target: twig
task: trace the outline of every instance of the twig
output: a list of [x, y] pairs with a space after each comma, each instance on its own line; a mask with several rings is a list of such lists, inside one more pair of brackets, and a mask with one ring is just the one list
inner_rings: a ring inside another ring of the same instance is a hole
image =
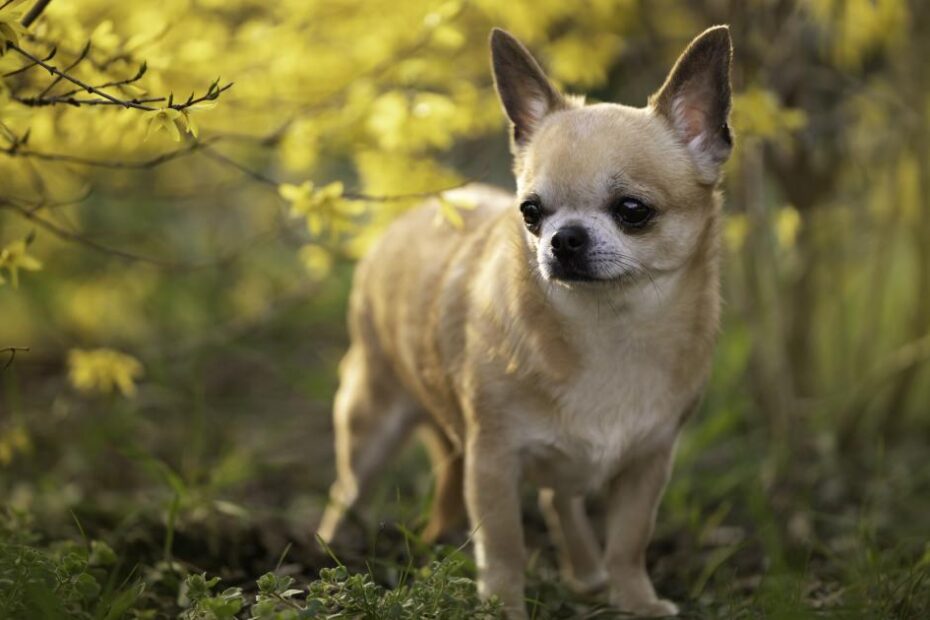
[[183, 110], [194, 105], [207, 101], [212, 101], [217, 99], [222, 93], [231, 88], [235, 84], [231, 82], [221, 87], [219, 85], [219, 78], [212, 83], [208, 89], [206, 94], [200, 97], [194, 98], [192, 93], [188, 100], [181, 104], [170, 104], [168, 107], [178, 110]]
[[158, 342], [143, 352], [146, 359], [158, 358], [165, 361], [179, 360], [187, 357], [193, 352], [206, 347], [220, 345], [228, 345], [233, 342], [247, 337], [257, 332], [275, 318], [283, 315], [319, 292], [321, 284], [314, 282], [309, 282], [296, 289], [273, 297], [256, 316], [234, 318], [224, 323], [220, 323], [183, 342]]
[[276, 128], [264, 135], [258, 135], [240, 132], [215, 131], [211, 130], [207, 127], [202, 127], [202, 131], [212, 136], [220, 137], [224, 140], [256, 143], [261, 146], [269, 147], [278, 144], [284, 136], [287, 130], [295, 122], [295, 117], [291, 117], [286, 120]]
[[274, 179], [250, 168], [209, 147], [204, 147], [200, 152], [205, 156], [222, 164], [236, 169], [257, 181], [270, 186], [276, 187], [280, 184]]
[[0, 153], [15, 157], [21, 157], [75, 164], [96, 167], [115, 169], [146, 169], [153, 168], [167, 162], [190, 154], [221, 138], [208, 138], [201, 141], [193, 141], [183, 147], [159, 155], [147, 160], [132, 162], [93, 159], [59, 153], [50, 153], [18, 148], [18, 145], [0, 149]]
[[88, 187], [82, 196], [69, 200], [51, 202], [35, 203], [31, 206], [30, 210], [32, 213], [36, 213], [40, 211], [45, 211], [79, 204], [87, 200], [91, 196], [93, 192], [92, 188]]
[[[156, 111], [160, 108], [138, 103], [134, 100], [120, 99], [111, 95], [102, 89], [86, 83], [81, 80], [33, 55], [12, 43], [8, 43], [8, 47], [59, 78], [71, 82], [82, 90], [95, 95], [113, 105], [118, 105], [127, 109], [132, 108], [144, 111]], [[205, 94], [195, 98], [192, 94], [184, 103], [174, 104], [170, 95], [168, 107], [178, 110], [184, 110], [202, 102], [215, 100], [224, 92], [233, 86], [231, 82], [223, 86], [219, 86], [219, 80], [212, 83]], [[45, 98], [41, 95], [30, 99], [30, 105], [52, 105], [56, 103], [80, 104], [73, 100], [59, 100], [55, 98]], [[82, 52], [82, 59], [86, 56], [86, 52]]]
[[271, 595], [280, 602], [298, 611], [303, 611], [303, 608], [293, 600], [284, 597], [280, 594], [276, 592]]
[[[147, 73], [147, 63], [143, 62], [137, 71], [132, 77], [119, 80], [110, 81], [96, 86], [99, 89], [110, 87], [127, 85], [138, 81]], [[58, 97], [66, 97], [81, 92], [81, 89], [73, 89], [63, 93], [59, 93]]]
[[17, 352], [21, 351], [24, 352], [29, 352], [31, 348], [27, 347], [19, 347], [11, 346], [0, 349], [0, 353], [9, 353], [9, 357], [6, 363], [0, 371], [3, 372], [7, 370], [12, 364], [15, 359]]
[[[170, 27], [166, 25], [158, 32], [152, 35], [146, 40], [139, 40], [135, 46], [131, 49], [127, 49], [122, 53], [111, 56], [103, 61], [95, 59], [93, 54], [89, 55], [88, 59], [92, 66], [100, 72], [104, 72], [108, 71], [110, 65], [117, 60], [122, 60], [128, 62], [135, 62], [136, 60], [132, 54], [146, 45], [150, 45], [162, 37], [169, 31]], [[26, 36], [26, 40], [32, 43], [45, 45], [56, 48], [71, 56], [78, 53], [59, 44], [59, 42], [40, 36], [33, 32], [27, 32]]]
[[27, 28], [40, 16], [51, 1], [52, 0], [38, 0], [36, 3], [24, 17], [21, 22], [22, 27]]
[[71, 96], [58, 95], [58, 96], [41, 98], [35, 97], [23, 97], [15, 96], [13, 97], [17, 102], [30, 107], [42, 107], [61, 104], [65, 104], [75, 106], [90, 105], [118, 105], [125, 108], [124, 101], [133, 104], [139, 104], [154, 103], [165, 101], [166, 97], [132, 98], [134, 99], [121, 100], [116, 102], [102, 99], [82, 99]]
[[[84, 47], [76, 59], [63, 70], [63, 74], [66, 74], [78, 66], [81, 62], [87, 58], [91, 48], [91, 41], [88, 40]], [[60, 74], [38, 95], [38, 99], [45, 97], [63, 78]]]
[[61, 239], [78, 243], [99, 252], [115, 256], [127, 260], [152, 264], [163, 267], [176, 267], [177, 265], [168, 261], [139, 255], [104, 245], [96, 241], [65, 229], [54, 223], [40, 216], [32, 209], [28, 209], [10, 202], [2, 202], [0, 207], [11, 210]]
[[[3, 74], [3, 77], [11, 77], [29, 70], [38, 65], [38, 62], [31, 62], [21, 67]], [[57, 54], [58, 48], [53, 46], [48, 54], [45, 58], [41, 59], [46, 62], [50, 61]]]
[[[474, 181], [470, 179], [454, 185], [434, 190], [392, 195], [373, 195], [356, 192], [346, 192], [342, 194], [341, 198], [352, 201], [383, 202], [398, 201], [432, 197], [448, 191], [460, 188]], [[205, 146], [200, 150], [201, 154], [222, 164], [235, 168], [250, 177], [268, 186], [277, 188], [281, 182], [262, 173], [248, 167], [238, 162], [210, 147]]]
[[8, 48], [13, 50], [42, 67], [54, 75], [71, 82], [86, 91], [97, 95], [114, 103], [127, 108], [134, 108], [149, 111], [155, 111], [156, 108], [151, 107], [120, 100], [103, 91], [99, 90], [75, 77], [65, 73], [56, 67], [47, 63], [12, 43], [8, 43]]
[[354, 201], [383, 202], [387, 202], [418, 199], [435, 197], [445, 192], [461, 188], [473, 182], [473, 179], [467, 179], [459, 183], [434, 190], [392, 195], [374, 195], [352, 192], [343, 193], [342, 198]]
[[103, 254], [111, 255], [124, 260], [148, 264], [171, 271], [198, 271], [227, 265], [237, 260], [249, 250], [266, 240], [276, 238], [280, 233], [280, 227], [276, 227], [253, 236], [238, 248], [220, 257], [196, 263], [172, 261], [136, 254], [102, 244], [91, 238], [70, 231], [47, 219], [41, 217], [38, 213], [45, 205], [30, 205], [31, 209], [9, 201], [2, 201], [0, 205], [0, 209], [6, 208], [44, 229], [60, 239], [76, 243]]
[[11, 130], [4, 124], [0, 121], [0, 130], [5, 134], [4, 136], [10, 143], [15, 145], [18, 144], [18, 138], [15, 133]]

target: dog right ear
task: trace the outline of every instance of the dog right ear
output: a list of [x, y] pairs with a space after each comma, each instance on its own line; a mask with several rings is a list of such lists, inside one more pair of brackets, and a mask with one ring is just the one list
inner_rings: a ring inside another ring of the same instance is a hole
[[518, 149], [526, 144], [534, 131], [546, 115], [567, 105], [561, 94], [553, 87], [539, 65], [523, 45], [513, 36], [501, 29], [493, 28], [490, 40], [493, 73], [496, 87], [504, 110], [512, 125], [513, 146]]

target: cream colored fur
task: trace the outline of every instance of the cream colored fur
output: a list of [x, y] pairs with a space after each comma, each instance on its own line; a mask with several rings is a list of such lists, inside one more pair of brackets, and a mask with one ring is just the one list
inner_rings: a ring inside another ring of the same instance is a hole
[[[565, 579], [583, 591], [607, 587], [612, 604], [641, 615], [674, 615], [676, 606], [657, 597], [645, 568], [645, 553], [681, 426], [698, 401], [709, 371], [719, 314], [718, 271], [719, 170], [721, 146], [710, 123], [701, 135], [681, 135], [673, 110], [604, 104], [586, 106], [507, 73], [539, 70], [510, 35], [494, 34], [503, 62], [495, 65], [499, 88], [514, 124], [527, 123], [515, 142], [517, 197], [483, 185], [461, 190], [480, 207], [467, 213], [463, 231], [436, 222], [436, 203], [427, 204], [400, 218], [357, 269], [349, 313], [351, 345], [340, 370], [342, 379], [334, 410], [338, 475], [318, 533], [329, 542], [345, 531], [346, 511], [358, 505], [376, 472], [414, 426], [424, 427], [437, 474], [436, 507], [425, 534], [432, 539], [456, 524], [464, 500], [473, 533], [481, 595], [499, 595], [511, 617], [523, 617], [524, 551], [519, 499], [519, 481], [527, 480], [540, 487], [540, 504], [557, 547]], [[590, 234], [593, 282], [560, 281], [550, 276], [552, 234], [569, 224], [582, 225]], [[656, 207], [655, 223], [636, 235], [622, 229], [605, 209], [616, 196], [632, 194]], [[604, 553], [585, 513], [584, 496], [603, 489], [608, 497]], [[528, 231], [516, 206], [532, 194], [548, 209], [538, 232]], [[729, 35], [720, 27], [702, 35], [721, 49], [725, 36], [728, 69]], [[688, 53], [713, 56], [699, 36], [677, 67], [688, 67]], [[702, 78], [700, 62], [691, 74], [668, 82], [689, 85]], [[526, 95], [527, 120], [506, 104]], [[693, 150], [703, 143], [716, 149], [713, 157]], [[504, 93], [511, 78], [523, 89]], [[692, 113], [707, 101], [688, 101]]]

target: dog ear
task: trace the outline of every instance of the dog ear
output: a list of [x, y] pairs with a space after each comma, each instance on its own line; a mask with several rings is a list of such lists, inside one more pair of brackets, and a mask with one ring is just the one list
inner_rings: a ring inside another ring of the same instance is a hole
[[552, 85], [536, 61], [522, 44], [506, 31], [496, 28], [492, 30], [490, 41], [493, 71], [495, 83], [503, 108], [513, 126], [513, 143], [516, 148], [524, 146], [545, 116], [551, 112], [566, 106], [564, 99]]
[[718, 180], [721, 166], [728, 158], [732, 149], [732, 138], [728, 123], [731, 101], [730, 70], [732, 45], [728, 26], [716, 26], [707, 30], [695, 38], [679, 58], [662, 87], [649, 100], [650, 105], [669, 122], [681, 141], [687, 146], [703, 181], [712, 184]]

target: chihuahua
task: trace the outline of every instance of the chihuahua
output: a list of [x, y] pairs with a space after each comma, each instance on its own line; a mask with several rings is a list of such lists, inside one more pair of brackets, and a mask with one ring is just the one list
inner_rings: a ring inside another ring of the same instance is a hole
[[[350, 347], [341, 364], [334, 414], [337, 475], [318, 533], [326, 543], [338, 537], [384, 463], [415, 427], [422, 427], [436, 474], [434, 507], [423, 536], [431, 541], [456, 526], [465, 511], [471, 524], [481, 596], [498, 596], [511, 618], [524, 618], [524, 552], [519, 485], [524, 478], [539, 488], [539, 502], [558, 553], [563, 578], [582, 592], [606, 588], [613, 606], [643, 616], [675, 616], [678, 607], [656, 595], [644, 558], [683, 422], [697, 406], [710, 369], [719, 316], [719, 180], [733, 143], [729, 129], [731, 40], [726, 26], [702, 32], [685, 50], [658, 91], [640, 108], [610, 103], [589, 104], [558, 92], [526, 49], [511, 35], [496, 28], [491, 35], [492, 68], [502, 107], [511, 124], [517, 196], [477, 184], [457, 191], [479, 206], [465, 213], [463, 230], [436, 223], [437, 204], [427, 204], [400, 217], [357, 268], [349, 306]], [[599, 490], [606, 494], [606, 533], [598, 537], [585, 512], [585, 496]]]

